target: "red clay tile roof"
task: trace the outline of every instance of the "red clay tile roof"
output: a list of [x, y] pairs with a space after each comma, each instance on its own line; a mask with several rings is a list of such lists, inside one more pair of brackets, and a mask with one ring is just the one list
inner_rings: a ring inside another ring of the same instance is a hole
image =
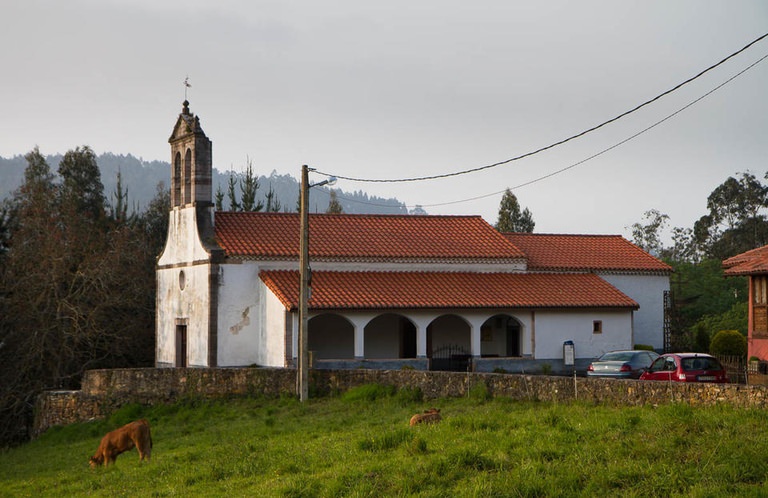
[[576, 270], [589, 271], [671, 272], [672, 268], [620, 236], [616, 235], [571, 235], [520, 233], [504, 233], [505, 237], [527, 255], [529, 271], [572, 271]]
[[728, 276], [763, 274], [768, 273], [768, 246], [763, 246], [732, 257], [723, 261], [724, 274]]
[[[310, 256], [313, 260], [352, 261], [388, 261], [491, 260], [497, 262], [513, 261], [523, 259], [525, 255], [479, 216], [352, 215], [348, 214], [313, 214], [309, 216], [310, 236]], [[300, 227], [300, 219], [298, 213], [246, 213], [216, 212], [215, 217], [215, 229], [218, 244], [226, 251], [227, 256], [251, 259], [298, 259]]]
[[[377, 309], [434, 308], [639, 308], [636, 302], [596, 275], [589, 273], [556, 274], [552, 273], [476, 273], [454, 272], [333, 272], [317, 271], [312, 273], [312, 295], [308, 304], [311, 309]], [[260, 278], [287, 309], [298, 308], [299, 272], [290, 270], [261, 271]]]

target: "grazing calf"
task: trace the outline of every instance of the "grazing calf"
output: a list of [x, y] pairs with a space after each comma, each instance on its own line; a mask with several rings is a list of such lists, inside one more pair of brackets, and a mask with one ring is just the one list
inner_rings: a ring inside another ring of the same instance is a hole
[[432, 408], [427, 410], [420, 414], [415, 414], [410, 420], [410, 426], [413, 426], [424, 423], [436, 423], [440, 421], [442, 417], [441, 418], [440, 410], [436, 408]]
[[150, 460], [152, 446], [152, 442], [149, 425], [146, 419], [142, 419], [130, 423], [106, 434], [102, 439], [95, 455], [90, 458], [90, 466], [93, 468], [100, 465], [108, 466], [110, 463], [114, 463], [118, 455], [136, 447], [138, 451], [140, 460]]

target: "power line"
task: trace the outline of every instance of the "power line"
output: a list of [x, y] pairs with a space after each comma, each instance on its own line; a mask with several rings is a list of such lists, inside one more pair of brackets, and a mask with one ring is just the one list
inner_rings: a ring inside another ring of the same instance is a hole
[[[667, 116], [623, 140], [608, 147], [590, 156], [575, 163], [529, 181], [507, 188], [514, 190], [542, 181], [567, 171], [583, 164], [625, 144], [630, 141], [642, 135], [672, 118], [714, 93], [763, 61], [768, 58], [767, 54], [712, 89]], [[437, 207], [468, 202], [498, 195], [504, 193], [507, 189], [502, 190], [469, 198], [441, 203], [429, 204], [421, 204], [410, 206], [405, 206], [406, 208], [417, 207], [427, 208], [428, 207]], [[375, 206], [381, 206], [392, 207], [387, 205], [371, 203], [366, 203], [362, 201], [357, 201], [339, 196], [340, 199], [344, 199], [353, 202], [357, 202]]]
[[768, 36], [768, 32], [746, 45], [742, 48], [677, 85], [649, 100], [604, 122], [562, 140], [518, 156], [491, 164], [455, 172], [426, 176], [396, 179], [368, 179], [344, 176], [317, 171], [315, 173], [329, 177], [334, 176], [338, 179], [360, 182], [373, 183], [398, 183], [440, 179], [472, 173], [496, 167], [526, 158], [553, 148], [597, 130], [639, 110], [676, 91], [748, 49]]

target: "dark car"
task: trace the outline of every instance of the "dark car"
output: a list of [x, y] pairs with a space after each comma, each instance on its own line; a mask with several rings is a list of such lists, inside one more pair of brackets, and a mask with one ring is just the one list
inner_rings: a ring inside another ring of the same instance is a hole
[[681, 382], [704, 382], [727, 383], [728, 379], [725, 369], [717, 359], [711, 355], [699, 353], [670, 353], [659, 356], [640, 378], [642, 380], [657, 380]]
[[587, 376], [592, 377], [637, 378], [646, 370], [659, 355], [653, 351], [639, 350], [627, 350], [625, 351], [614, 351], [605, 353], [599, 358], [591, 363], [587, 370]]

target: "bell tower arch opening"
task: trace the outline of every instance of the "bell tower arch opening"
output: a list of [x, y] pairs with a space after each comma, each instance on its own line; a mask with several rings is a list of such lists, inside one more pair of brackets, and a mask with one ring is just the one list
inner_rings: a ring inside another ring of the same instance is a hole
[[171, 203], [172, 207], [177, 207], [181, 205], [181, 177], [182, 173], [181, 156], [180, 152], [177, 151], [174, 155], [173, 160], [173, 168], [171, 180], [172, 184], [172, 196]]
[[184, 156], [183, 169], [183, 179], [184, 189], [183, 204], [190, 204], [192, 201], [192, 151], [188, 147]]

